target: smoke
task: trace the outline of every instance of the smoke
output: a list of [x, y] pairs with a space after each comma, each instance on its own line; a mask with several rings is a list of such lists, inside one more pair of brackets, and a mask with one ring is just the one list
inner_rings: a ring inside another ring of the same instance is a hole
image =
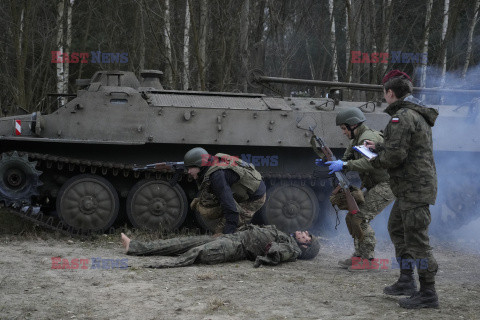
[[[438, 236], [449, 235], [454, 240], [469, 243], [480, 243], [480, 233], [471, 228], [471, 223], [480, 226], [480, 211], [479, 207], [480, 199], [480, 170], [478, 170], [478, 159], [480, 155], [480, 141], [478, 137], [478, 128], [480, 124], [480, 94], [471, 96], [460, 93], [450, 93], [444, 97], [444, 104], [435, 106], [439, 111], [439, 116], [433, 130], [435, 157], [437, 170], [438, 188], [437, 203], [431, 208], [432, 214], [431, 234]], [[480, 90], [480, 66], [475, 66], [467, 73], [465, 79], [461, 78], [460, 72], [450, 72], [446, 74], [444, 87], [474, 90]], [[436, 74], [440, 75], [439, 70], [431, 69], [432, 77]], [[439, 77], [430, 79], [432, 83], [440, 83]]]

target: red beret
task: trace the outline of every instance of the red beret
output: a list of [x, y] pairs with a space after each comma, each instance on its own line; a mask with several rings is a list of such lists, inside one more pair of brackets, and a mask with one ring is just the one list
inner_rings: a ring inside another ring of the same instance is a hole
[[382, 81], [382, 84], [384, 84], [389, 80], [392, 78], [399, 77], [409, 79], [407, 80], [412, 81], [410, 77], [405, 73], [401, 71], [396, 69], [391, 71], [385, 75]]

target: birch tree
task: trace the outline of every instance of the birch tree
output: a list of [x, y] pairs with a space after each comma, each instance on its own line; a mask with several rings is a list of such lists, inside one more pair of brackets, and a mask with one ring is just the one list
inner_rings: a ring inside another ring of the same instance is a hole
[[[57, 50], [60, 54], [61, 59], [63, 59], [64, 47], [64, 29], [63, 25], [64, 17], [64, 0], [59, 0], [57, 10], [57, 28], [58, 26], [56, 42], [57, 46]], [[65, 94], [65, 79], [64, 62], [56, 62], [57, 88], [57, 94]], [[65, 105], [65, 98], [60, 96], [58, 100], [59, 102], [59, 106]]]
[[[430, 33], [430, 23], [431, 15], [433, 4], [433, 0], [427, 0], [426, 6], [427, 4], [426, 12], [424, 30], [423, 38], [422, 43], [422, 48], [423, 60], [421, 64], [420, 81], [419, 87], [425, 87], [426, 85], [427, 60], [428, 56], [429, 35]], [[426, 96], [422, 95], [422, 100]]]
[[334, 9], [334, 5], [333, 0], [329, 0], [329, 12], [331, 24], [330, 33], [331, 46], [332, 54], [332, 77], [333, 81], [338, 81], [338, 63], [337, 52], [336, 39], [335, 26]]
[[187, 0], [185, 2], [185, 19], [183, 36], [183, 72], [182, 81], [184, 90], [188, 90], [190, 86], [189, 81], [189, 74], [190, 70], [189, 59], [190, 48], [189, 44], [190, 22], [190, 16], [189, 1]]
[[[25, 16], [28, 9], [23, 6], [21, 6], [19, 15], [15, 14], [14, 16], [18, 21], [17, 29], [14, 31], [16, 43], [15, 47], [16, 49], [17, 62], [16, 65], [17, 73], [16, 71], [17, 79], [17, 91], [15, 96], [17, 105], [24, 108], [26, 107], [25, 77], [26, 51], [26, 47], [29, 43], [25, 41], [27, 37]], [[12, 6], [17, 7], [13, 3]]]
[[170, 12], [170, 0], [164, 0], [165, 9], [164, 10], [164, 26], [163, 31], [164, 39], [165, 55], [167, 59], [167, 66], [165, 72], [165, 77], [169, 86], [172, 86], [173, 82], [172, 78], [172, 74], [174, 69], [173, 67], [172, 48], [171, 35]]
[[[74, 2], [74, 0], [67, 0], [67, 4], [66, 27], [66, 31], [65, 52], [68, 54], [72, 53], [71, 52], [72, 32], [72, 10]], [[63, 93], [68, 93], [69, 73], [69, 63], [65, 63], [64, 65], [63, 88]], [[62, 106], [65, 102], [65, 100], [62, 100]]]
[[472, 47], [474, 30], [477, 23], [479, 19], [478, 18], [480, 7], [480, 0], [476, 0], [475, 2], [474, 9], [474, 15], [470, 23], [469, 28], [467, 44], [467, 49], [465, 55], [465, 61], [462, 72], [462, 79], [465, 79], [468, 67], [469, 67], [470, 60], [472, 55]]
[[[444, 0], [443, 21], [442, 25], [441, 38], [442, 43], [441, 64], [442, 69], [441, 76], [441, 80], [440, 87], [444, 87], [445, 83], [446, 69], [447, 59], [447, 55], [446, 36], [448, 28], [449, 14], [449, 8], [450, 0]], [[442, 97], [442, 103], [443, 101], [443, 95]]]

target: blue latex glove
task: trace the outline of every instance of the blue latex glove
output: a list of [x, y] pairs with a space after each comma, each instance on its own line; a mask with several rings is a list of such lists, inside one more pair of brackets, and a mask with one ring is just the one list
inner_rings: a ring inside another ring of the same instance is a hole
[[324, 164], [322, 160], [323, 159], [318, 158], [316, 159], [315, 160], [315, 165], [318, 166], [323, 166]]
[[330, 170], [329, 174], [331, 174], [335, 172], [341, 171], [343, 168], [343, 161], [341, 160], [338, 160], [334, 161], [328, 161], [324, 163], [327, 165], [329, 165], [329, 170]]

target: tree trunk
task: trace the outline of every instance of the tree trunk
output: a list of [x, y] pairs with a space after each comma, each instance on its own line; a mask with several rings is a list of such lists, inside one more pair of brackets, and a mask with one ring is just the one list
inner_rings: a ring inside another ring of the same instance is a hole
[[189, 64], [189, 57], [190, 49], [189, 44], [190, 22], [190, 16], [189, 1], [187, 0], [185, 2], [185, 20], [184, 29], [183, 36], [184, 34], [183, 41], [183, 72], [182, 81], [183, 89], [186, 90], [190, 89], [189, 78], [190, 67]]
[[[384, 18], [382, 25], [384, 26], [382, 30], [383, 31], [380, 49], [381, 53], [385, 53], [389, 52], [390, 28], [392, 17], [393, 11], [393, 7], [392, 0], [385, 0], [384, 3], [384, 11], [383, 9], [384, 14], [383, 18]], [[377, 81], [380, 82], [386, 72], [388, 67], [388, 63], [381, 63], [381, 67], [377, 74]]]
[[[56, 50], [57, 49], [63, 56], [64, 50], [63, 44], [64, 42], [64, 25], [63, 27], [64, 21], [64, 0], [59, 0], [57, 10], [58, 10], [57, 23], [57, 29], [58, 27], [56, 42], [57, 46]], [[65, 93], [64, 82], [64, 62], [60, 62], [56, 64], [57, 86], [57, 94], [61, 94]], [[58, 107], [64, 106], [65, 102], [64, 97], [59, 97], [58, 101], [59, 103]]]
[[138, 6], [138, 12], [140, 23], [140, 28], [138, 36], [139, 45], [138, 46], [140, 58], [139, 56], [139, 69], [144, 71], [145, 67], [145, 54], [146, 50], [145, 41], [145, 24], [144, 20], [143, 3], [139, 1]]
[[467, 70], [470, 62], [472, 50], [473, 35], [475, 27], [478, 21], [478, 17], [480, 8], [480, 0], [476, 0], [474, 7], [474, 14], [473, 18], [470, 23], [468, 37], [467, 49], [466, 52], [465, 61], [462, 72], [462, 79], [465, 79], [466, 77]]
[[[91, 24], [92, 18], [92, 14], [93, 10], [88, 10], [88, 16], [85, 29], [85, 33], [82, 42], [82, 47], [81, 52], [85, 52], [86, 51], [86, 47], [87, 41], [89, 37], [89, 32]], [[80, 62], [79, 67], [79, 73], [78, 78], [81, 79], [82, 77], [82, 73], [84, 64]]]
[[[315, 69], [312, 57], [310, 51], [310, 46], [308, 40], [308, 38], [306, 38], [305, 41], [305, 48], [308, 61], [309, 68], [312, 81], [313, 80], [315, 80]], [[317, 88], [315, 85], [313, 88], [314, 92], [314, 96], [316, 96]]]
[[[429, 39], [430, 29], [430, 25], [431, 13], [433, 5], [433, 0], [427, 0], [427, 7], [425, 19], [424, 33], [423, 36], [423, 45], [422, 52], [423, 56], [421, 64], [421, 69], [420, 82], [419, 86], [421, 87], [425, 87], [426, 85], [426, 77], [427, 65], [428, 51]], [[422, 100], [424, 100], [426, 95], [422, 95]]]
[[[377, 37], [376, 24], [376, 15], [377, 11], [376, 9], [375, 0], [370, 0], [369, 9], [366, 13], [370, 12], [369, 16], [367, 33], [368, 37], [367, 38], [370, 43], [370, 52], [377, 52], [378, 49], [376, 41]], [[369, 74], [370, 80], [369, 78], [371, 84], [376, 84], [377, 82], [378, 63], [372, 63], [367, 65], [370, 67]], [[376, 99], [372, 99], [373, 96], [377, 96], [375, 92], [370, 92], [370, 99], [374, 100]]]
[[174, 72], [172, 54], [171, 35], [170, 12], [170, 0], [164, 0], [165, 7], [164, 14], [164, 27], [163, 31], [164, 35], [165, 56], [167, 57], [167, 63], [165, 71], [165, 78], [167, 82], [167, 87], [173, 87], [173, 81], [172, 76]]
[[331, 46], [332, 54], [332, 80], [334, 81], [338, 81], [338, 69], [337, 48], [336, 43], [335, 24], [335, 20], [333, 12], [334, 6], [333, 0], [329, 0], [329, 12], [331, 24], [330, 33]]
[[252, 63], [254, 67], [262, 70], [264, 69], [265, 51], [264, 30], [265, 32], [265, 12], [266, 0], [258, 0], [258, 8], [255, 12], [258, 14], [257, 21], [256, 30], [254, 35], [252, 53], [253, 58], [252, 59]]
[[241, 70], [242, 74], [240, 75], [241, 83], [241, 87], [243, 92], [247, 92], [247, 74], [249, 69], [248, 56], [248, 49], [249, 49], [248, 45], [249, 37], [248, 38], [249, 30], [249, 22], [250, 0], [243, 0], [243, 3], [241, 7], [240, 16], [240, 32], [239, 41], [241, 66]]
[[[442, 48], [441, 59], [442, 59], [441, 63], [442, 69], [441, 76], [441, 80], [440, 87], [443, 87], [445, 84], [446, 67], [447, 61], [447, 46], [445, 41], [448, 28], [449, 14], [449, 4], [450, 4], [449, 0], [445, 0], [444, 5], [443, 19], [442, 28], [441, 39], [443, 44]], [[443, 102], [443, 97], [442, 95], [441, 101]]]
[[[74, 2], [74, 0], [67, 0], [66, 32], [65, 53], [66, 51], [69, 55], [71, 53], [72, 31], [72, 9]], [[69, 77], [69, 63], [65, 63], [64, 66], [64, 82], [63, 87], [64, 93], [68, 93]]]
[[351, 12], [351, 0], [345, 0], [345, 18], [346, 48], [346, 52], [345, 56], [346, 62], [346, 82], [351, 82], [352, 78], [351, 79], [352, 73], [352, 66], [350, 62], [351, 49], [352, 45], [351, 40], [352, 42], [351, 31], [352, 33], [351, 27], [352, 29]]
[[207, 31], [208, 17], [207, 4], [207, 0], [200, 0], [200, 7], [199, 36], [199, 66], [198, 74], [199, 78], [200, 88], [202, 91], [206, 90], [206, 53]]

